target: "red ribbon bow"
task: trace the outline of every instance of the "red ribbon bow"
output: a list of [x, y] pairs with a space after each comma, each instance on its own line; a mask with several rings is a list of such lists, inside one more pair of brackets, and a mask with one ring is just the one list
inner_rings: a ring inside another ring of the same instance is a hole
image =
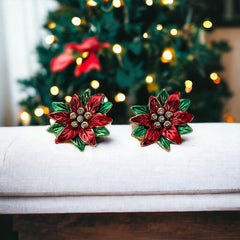
[[[74, 75], [77, 77], [81, 75], [83, 73], [95, 69], [99, 71], [101, 70], [101, 67], [98, 59], [96, 55], [96, 52], [103, 48], [108, 47], [110, 47], [110, 43], [106, 42], [102, 43], [99, 43], [97, 37], [93, 37], [85, 39], [84, 39], [82, 44], [72, 43], [66, 45], [64, 49], [64, 53], [63, 53], [56, 57], [52, 59], [52, 60], [50, 64], [51, 70], [53, 72], [58, 72], [63, 70], [64, 69], [79, 57], [83, 57], [84, 59], [81, 64], [81, 62], [76, 66]], [[86, 58], [85, 59], [83, 53], [85, 53]]]

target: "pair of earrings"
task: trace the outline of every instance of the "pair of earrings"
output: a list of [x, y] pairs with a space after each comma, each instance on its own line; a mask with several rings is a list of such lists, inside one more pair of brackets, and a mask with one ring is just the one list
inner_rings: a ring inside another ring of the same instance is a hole
[[[70, 102], [71, 103], [59, 102], [53, 102], [53, 107], [56, 111], [47, 116], [55, 121], [48, 129], [49, 132], [56, 134], [55, 143], [62, 143], [70, 141], [82, 151], [83, 151], [86, 145], [96, 145], [96, 137], [106, 136], [110, 134], [105, 126], [113, 121], [112, 119], [105, 114], [112, 108], [112, 103], [108, 101], [103, 101], [106, 99], [104, 94], [98, 94], [91, 96], [89, 88], [80, 95], [74, 94]], [[179, 92], [169, 95], [164, 88], [157, 96], [150, 96], [148, 105], [140, 105], [132, 106], [131, 108], [135, 115], [135, 116], [129, 119], [133, 124], [133, 129], [132, 136], [141, 141], [141, 146], [147, 146], [153, 143], [157, 143], [166, 150], [170, 152], [170, 143], [181, 144], [181, 134], [189, 133], [193, 130], [187, 123], [191, 122], [193, 118], [192, 114], [187, 113], [190, 103], [190, 99], [180, 99], [180, 94]]]

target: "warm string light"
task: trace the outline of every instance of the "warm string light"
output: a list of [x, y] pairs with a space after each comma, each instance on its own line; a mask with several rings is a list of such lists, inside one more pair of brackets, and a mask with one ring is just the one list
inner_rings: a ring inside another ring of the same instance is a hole
[[169, 5], [173, 4], [174, 0], [161, 0], [161, 3], [164, 5]]
[[221, 80], [220, 76], [219, 78], [218, 76], [217, 80], [213, 81], [215, 84], [220, 84]]
[[218, 78], [218, 74], [214, 72], [210, 74], [210, 77], [212, 80], [216, 80]]
[[146, 31], [143, 35], [144, 40], [145, 39], [149, 38], [149, 35]]
[[47, 107], [43, 106], [39, 106], [34, 110], [34, 113], [37, 117], [41, 117], [43, 114], [47, 114], [46, 115], [50, 113], [50, 109]]
[[59, 94], [59, 88], [56, 86], [52, 86], [50, 89], [50, 93], [55, 96]]
[[186, 93], [190, 93], [192, 90], [192, 88], [193, 84], [191, 80], [186, 80], [185, 83], [185, 91]]
[[71, 20], [72, 24], [75, 26], [80, 26], [81, 22], [81, 19], [78, 17], [73, 17]]
[[219, 84], [221, 81], [221, 79], [219, 75], [215, 72], [214, 72], [210, 74], [210, 77], [212, 81], [216, 84]]
[[210, 20], [207, 20], [203, 22], [203, 27], [207, 29], [208, 29], [212, 28], [213, 24]]
[[153, 81], [154, 80], [152, 75], [147, 75], [145, 79], [145, 82], [149, 84], [151, 84]]
[[46, 114], [46, 115], [50, 113], [50, 109], [47, 107], [43, 107], [44, 114]]
[[174, 28], [170, 30], [170, 33], [172, 36], [176, 36], [178, 33], [177, 29]]
[[235, 122], [233, 116], [226, 114], [225, 116], [226, 122], [231, 123]]
[[30, 116], [31, 115], [27, 112], [25, 111], [20, 114], [20, 119], [24, 121], [28, 119]]
[[71, 96], [65, 96], [65, 98], [64, 98], [67, 103], [70, 103], [72, 98]]
[[35, 116], [40, 117], [44, 114], [44, 111], [42, 107], [39, 107], [35, 109], [34, 112]]
[[83, 58], [82, 57], [78, 57], [76, 60], [76, 64], [79, 65], [81, 65], [83, 61]]
[[21, 111], [20, 117], [21, 123], [24, 125], [29, 125], [31, 118], [31, 116], [28, 112], [24, 111], [22, 113]]
[[85, 51], [87, 52], [83, 52], [81, 56], [82, 57], [77, 57], [76, 59], [76, 63], [77, 65], [81, 65], [83, 61], [83, 59], [87, 58], [89, 56], [89, 52]]
[[174, 52], [171, 48], [168, 48], [164, 49], [164, 50], [161, 57], [161, 61], [164, 63], [168, 63], [172, 61], [174, 56]]
[[194, 59], [194, 55], [190, 54], [189, 54], [187, 58], [189, 61], [193, 61]]
[[88, 0], [87, 3], [88, 6], [95, 7], [97, 4], [97, 2], [93, 0]]
[[126, 95], [122, 93], [119, 92], [115, 97], [115, 101], [118, 102], [124, 102], [126, 99]]
[[185, 88], [185, 92], [188, 93], [190, 93], [192, 90], [192, 88]]
[[185, 83], [185, 87], [190, 88], [191, 88], [193, 84], [191, 80], [186, 80]]
[[90, 84], [93, 89], [98, 89], [100, 85], [99, 81], [96, 80], [92, 80]]
[[123, 4], [121, 0], [113, 0], [112, 5], [114, 6], [112, 7], [119, 8], [123, 5]]
[[54, 43], [56, 39], [56, 36], [54, 35], [48, 35], [45, 39], [46, 44], [50, 45]]
[[162, 24], [157, 24], [156, 29], [159, 31], [161, 31], [163, 28]]
[[123, 50], [121, 45], [117, 44], [114, 44], [112, 48], [113, 52], [117, 54], [121, 54]]
[[82, 57], [84, 58], [87, 58], [89, 55], [89, 53], [90, 52], [86, 51], [82, 53]]
[[153, 4], [153, 0], [146, 0], [145, 2], [147, 6], [152, 6]]
[[55, 22], [51, 22], [48, 24], [48, 28], [51, 29], [52, 29], [56, 28], [56, 23]]

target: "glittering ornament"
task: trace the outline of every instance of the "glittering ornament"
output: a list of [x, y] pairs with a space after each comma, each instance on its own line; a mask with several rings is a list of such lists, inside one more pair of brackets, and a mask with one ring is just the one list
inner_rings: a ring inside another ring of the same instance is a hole
[[57, 112], [50, 113], [48, 117], [56, 121], [56, 122], [49, 127], [48, 131], [56, 134], [56, 143], [62, 143], [71, 141], [73, 143], [81, 150], [83, 151], [86, 144], [96, 146], [96, 137], [105, 136], [109, 135], [109, 131], [104, 126], [112, 122], [112, 119], [105, 115], [113, 105], [109, 102], [104, 101], [105, 96], [102, 94], [98, 94], [91, 96], [90, 90], [86, 90], [79, 96], [76, 94], [73, 96], [70, 103], [58, 102], [53, 102], [53, 107]]
[[82, 73], [87, 72], [94, 69], [100, 71], [101, 67], [98, 59], [96, 55], [96, 52], [103, 48], [110, 47], [110, 45], [108, 42], [100, 43], [98, 42], [98, 38], [96, 37], [92, 37], [90, 38], [84, 39], [82, 44], [72, 43], [65, 45], [64, 52], [58, 56], [52, 59], [50, 66], [52, 72], [58, 72], [63, 70], [69, 65], [75, 61], [76, 61], [75, 76], [77, 77], [81, 75]]
[[190, 99], [179, 99], [180, 95], [179, 91], [171, 95], [170, 96], [164, 88], [157, 97], [153, 96], [149, 98], [149, 105], [139, 105], [131, 107], [131, 108], [136, 115], [129, 120], [133, 123], [133, 130], [132, 135], [136, 138], [141, 141], [141, 146], [147, 146], [153, 143], [157, 143], [166, 150], [170, 152], [170, 143], [181, 144], [182, 140], [180, 134], [184, 134], [192, 132], [192, 129], [187, 123], [191, 122], [193, 118], [193, 115], [186, 112], [190, 105]]

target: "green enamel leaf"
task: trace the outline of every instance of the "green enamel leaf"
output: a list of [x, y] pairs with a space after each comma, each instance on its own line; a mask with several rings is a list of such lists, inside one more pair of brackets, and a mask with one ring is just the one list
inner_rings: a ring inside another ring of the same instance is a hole
[[157, 142], [159, 145], [167, 151], [170, 151], [170, 141], [164, 136], [160, 136], [160, 137]]
[[71, 139], [72, 143], [82, 151], [84, 150], [85, 146], [85, 144], [83, 140], [78, 136], [74, 137], [76, 138]]
[[95, 136], [98, 137], [109, 135], [111, 133], [104, 127], [97, 127], [93, 129]]
[[160, 102], [163, 107], [165, 103], [169, 96], [168, 92], [164, 89], [162, 89], [158, 95], [158, 97], [157, 97]]
[[140, 125], [133, 131], [133, 135], [136, 137], [144, 136], [147, 130], [148, 129], [144, 129], [146, 128], [142, 125]]
[[112, 103], [110, 102], [105, 102], [101, 104], [98, 111], [103, 114], [107, 113], [111, 108], [112, 107]]
[[61, 111], [70, 112], [70, 110], [71, 112], [70, 107], [68, 103], [60, 102], [53, 102], [52, 104], [53, 108], [57, 111]]
[[179, 133], [180, 134], [184, 134], [192, 132], [194, 130], [187, 124], [182, 125], [176, 126], [177, 130]]
[[48, 128], [48, 131], [52, 133], [60, 133], [66, 125], [61, 123], [56, 122]]
[[179, 105], [178, 110], [183, 111], [187, 111], [188, 107], [189, 108], [191, 101], [188, 99], [180, 99], [180, 101]]
[[79, 96], [81, 103], [85, 106], [88, 101], [91, 97], [91, 93], [90, 89], [85, 90], [80, 96]]
[[137, 106], [133, 106], [131, 107], [132, 111], [136, 114], [144, 114], [149, 113], [149, 109], [147, 105], [135, 105]]

